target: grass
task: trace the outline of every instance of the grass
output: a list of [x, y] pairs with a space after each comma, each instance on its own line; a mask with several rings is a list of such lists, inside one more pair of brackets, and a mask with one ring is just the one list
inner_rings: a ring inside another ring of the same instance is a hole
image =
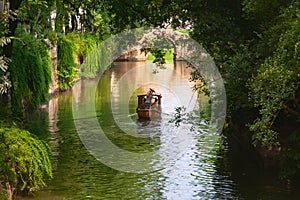
[[[173, 51], [170, 52], [169, 50], [164, 57], [167, 63], [168, 62], [173, 62]], [[150, 55], [147, 57], [147, 60], [152, 60], [152, 62], [155, 58], [152, 54], [148, 54]]]

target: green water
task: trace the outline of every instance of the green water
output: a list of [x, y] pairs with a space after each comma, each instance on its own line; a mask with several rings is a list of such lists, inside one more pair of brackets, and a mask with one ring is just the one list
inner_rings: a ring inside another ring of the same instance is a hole
[[[202, 96], [198, 99], [190, 88], [192, 84], [188, 81], [189, 72], [184, 63], [179, 62], [175, 68], [171, 65], [155, 74], [151, 73], [155, 67], [150, 63], [115, 63], [111, 69], [103, 74], [100, 79], [88, 79], [80, 81], [74, 86], [73, 90], [52, 98], [46, 111], [30, 112], [27, 117], [27, 126], [34, 132], [49, 138], [52, 149], [53, 171], [54, 179], [48, 183], [48, 187], [30, 197], [19, 197], [19, 199], [43, 199], [47, 200], [88, 199], [181, 199], [294, 199], [300, 194], [295, 187], [267, 174], [261, 172], [252, 161], [228, 148], [225, 138], [208, 129], [209, 111], [208, 99]], [[139, 121], [135, 112], [137, 104], [136, 95], [147, 91], [150, 86], [162, 94], [162, 114], [161, 119], [149, 121]], [[173, 118], [175, 108], [184, 104], [188, 110], [194, 110], [194, 120], [177, 127], [168, 121]], [[95, 118], [104, 135], [94, 139], [93, 147], [84, 144], [83, 139], [95, 131], [90, 121]], [[142, 155], [151, 155], [149, 160], [139, 157], [141, 162], [137, 162], [134, 158], [117, 155], [113, 152], [114, 148]], [[108, 146], [102, 142], [107, 138], [114, 146], [107, 150]], [[100, 154], [111, 150], [111, 154]], [[81, 113], [78, 109], [85, 109]]]

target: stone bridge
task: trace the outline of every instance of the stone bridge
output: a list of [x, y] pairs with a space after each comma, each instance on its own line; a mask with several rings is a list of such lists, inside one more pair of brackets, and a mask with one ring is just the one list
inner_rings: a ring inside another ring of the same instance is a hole
[[[187, 51], [187, 46], [184, 46], [177, 44], [176, 40], [177, 41], [186, 36], [182, 35], [184, 34], [178, 35], [171, 34], [175, 32], [170, 29], [168, 29], [164, 32], [166, 33], [165, 35], [161, 35], [161, 31], [158, 36], [158, 34], [154, 32], [149, 32], [142, 37], [137, 43], [139, 44], [134, 46], [133, 46], [123, 53], [120, 57], [115, 60], [118, 61], [145, 61], [149, 55], [149, 53], [145, 54], [142, 50], [145, 46], [150, 41], [156, 38], [160, 38], [163, 37], [169, 40], [171, 43], [173, 47], [173, 58], [174, 62], [179, 61], [186, 60], [180, 55], [185, 55], [185, 53], [182, 53]], [[164, 46], [159, 46], [160, 49]]]

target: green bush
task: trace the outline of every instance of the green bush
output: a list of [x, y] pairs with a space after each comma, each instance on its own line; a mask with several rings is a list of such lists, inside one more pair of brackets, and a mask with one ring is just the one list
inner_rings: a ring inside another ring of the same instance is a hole
[[82, 64], [87, 55], [99, 44], [100, 40], [98, 36], [93, 34], [78, 32], [72, 32], [66, 35], [66, 36], [69, 40], [73, 41], [74, 45], [74, 49], [75, 57], [76, 57], [79, 64]]
[[74, 42], [66, 38], [66, 36], [62, 34], [60, 34], [58, 40], [58, 68], [57, 66], [58, 72], [58, 77], [60, 90], [65, 90], [73, 86], [74, 82], [75, 77], [76, 78], [78, 70], [75, 62], [74, 51], [75, 45], [74, 47]]
[[[59, 85], [61, 90], [65, 90], [69, 88], [74, 85], [74, 80], [78, 74], [78, 65], [83, 63], [86, 58], [96, 47], [100, 40], [97, 35], [93, 35], [88, 33], [73, 32], [66, 35], [60, 34], [58, 41], [58, 67]], [[98, 67], [96, 63], [92, 63], [94, 64], [93, 69]], [[94, 57], [97, 54], [93, 54]], [[95, 57], [98, 58], [98, 56]]]
[[13, 127], [4, 127], [0, 129], [0, 185], [4, 186], [9, 184], [12, 192], [16, 193], [17, 191], [21, 191], [27, 193], [33, 191], [38, 190], [46, 186], [46, 180], [52, 178], [52, 171], [51, 162], [49, 156], [49, 149], [47, 145], [42, 141], [38, 139], [28, 131]]
[[101, 63], [106, 63], [110, 64], [108, 60], [110, 56], [108, 55], [107, 54], [107, 48], [103, 49], [103, 45], [99, 46], [101, 40], [99, 36], [94, 34], [77, 32], [73, 32], [66, 35], [67, 39], [73, 42], [74, 46], [73, 51], [74, 56], [76, 59], [77, 63], [81, 65], [80, 68], [80, 76], [88, 76], [92, 75], [93, 76], [97, 74], [100, 71], [107, 69], [108, 65], [104, 64], [106, 66], [101, 66]]
[[12, 55], [12, 59], [10, 67], [11, 74], [12, 88], [12, 102], [14, 110], [21, 110], [22, 107], [36, 107], [41, 103], [47, 101], [48, 98], [49, 86], [51, 82], [51, 59], [48, 45], [46, 43], [44, 40], [39, 40], [32, 35], [28, 34], [23, 30], [19, 29], [17, 33], [18, 40], [15, 40]]
[[81, 72], [81, 76], [93, 76], [100, 72], [105, 70], [109, 68], [112, 61], [113, 49], [114, 46], [116, 46], [115, 42], [117, 42], [113, 39], [110, 39], [105, 41], [105, 42], [98, 45], [94, 48], [93, 49], [89, 49], [86, 53], [84, 61], [81, 65], [80, 68]]

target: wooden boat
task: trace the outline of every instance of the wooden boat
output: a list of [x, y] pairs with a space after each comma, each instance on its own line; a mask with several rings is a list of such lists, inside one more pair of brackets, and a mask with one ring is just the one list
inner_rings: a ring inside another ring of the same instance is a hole
[[148, 94], [139, 94], [141, 95], [137, 95], [138, 99], [138, 106], [136, 110], [136, 111], [138, 114], [139, 119], [147, 119], [160, 118], [161, 114], [161, 98], [162, 98], [161, 94], [153, 94], [152, 96], [152, 100], [150, 104], [148, 103], [146, 103], [147, 95]]

